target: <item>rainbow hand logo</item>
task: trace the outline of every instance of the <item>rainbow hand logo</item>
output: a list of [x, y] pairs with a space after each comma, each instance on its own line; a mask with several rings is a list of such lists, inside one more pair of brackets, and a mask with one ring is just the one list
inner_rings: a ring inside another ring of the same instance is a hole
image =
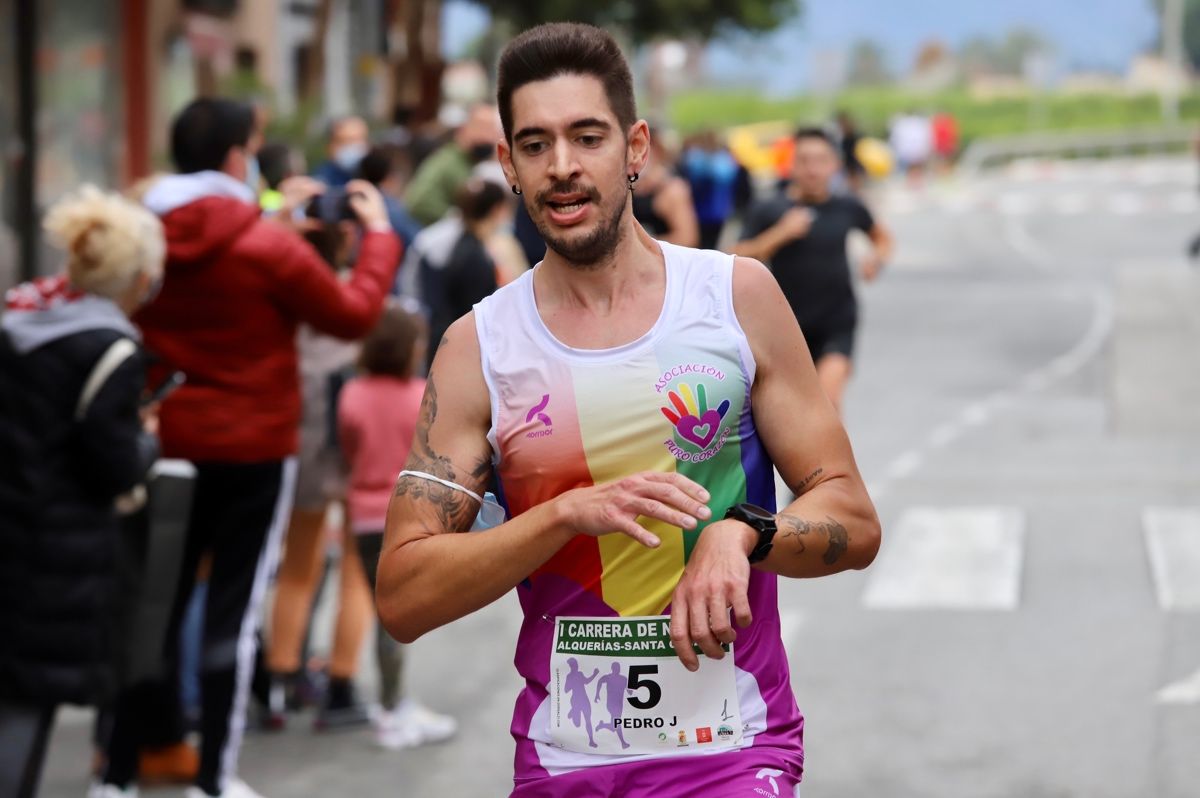
[[694, 396], [690, 386], [684, 382], [678, 385], [678, 393], [673, 389], [668, 395], [671, 406], [661, 408], [662, 413], [675, 427], [679, 435], [702, 450], [708, 449], [719, 429], [720, 424], [730, 407], [730, 401], [726, 398], [715, 410], [708, 407], [705, 385], [698, 382]]

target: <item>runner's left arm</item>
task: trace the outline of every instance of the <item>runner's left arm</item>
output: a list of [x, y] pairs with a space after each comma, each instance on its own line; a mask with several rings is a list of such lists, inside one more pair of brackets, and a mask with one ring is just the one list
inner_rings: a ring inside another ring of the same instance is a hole
[[872, 243], [872, 251], [862, 265], [862, 273], [865, 280], [870, 282], [877, 278], [885, 265], [891, 261], [894, 253], [894, 240], [889, 230], [883, 224], [876, 222], [866, 232]]
[[[737, 257], [734, 272], [734, 306], [757, 364], [751, 399], [755, 426], [772, 460], [798, 498], [776, 515], [778, 529], [770, 555], [755, 566], [787, 577], [815, 577], [868, 566], [878, 551], [881, 534], [879, 522], [854, 460], [849, 440], [834, 408], [821, 389], [803, 335], [774, 277], [757, 261]], [[738, 520], [721, 520], [704, 528], [672, 598], [671, 639], [682, 663], [692, 671], [699, 667], [692, 643], [714, 660], [725, 656], [720, 643], [733, 643], [738, 635], [730, 622], [729, 608], [740, 627], [753, 621], [747, 595], [750, 566], [747, 559], [757, 542], [757, 532]]]
[[881, 526], [856, 464], [849, 440], [837, 412], [822, 391], [801, 330], [776, 281], [762, 265], [749, 259], [736, 259], [734, 282], [735, 310], [747, 336], [756, 362], [756, 375], [751, 397], [756, 427], [770, 457], [796, 499], [776, 515], [779, 529], [771, 555], [758, 567], [789, 577], [815, 577], [868, 566], [878, 551]]

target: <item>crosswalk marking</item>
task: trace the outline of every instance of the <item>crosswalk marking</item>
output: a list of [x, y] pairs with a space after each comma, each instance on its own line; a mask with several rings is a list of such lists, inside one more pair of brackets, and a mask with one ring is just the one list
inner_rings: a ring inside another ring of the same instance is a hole
[[953, 192], [938, 194], [921, 194], [898, 190], [884, 196], [881, 206], [883, 212], [890, 216], [902, 216], [932, 214], [959, 215], [974, 213], [994, 213], [1006, 216], [1026, 216], [1036, 214], [1052, 214], [1060, 216], [1078, 216], [1084, 214], [1103, 214], [1119, 216], [1156, 215], [1192, 215], [1200, 211], [1200, 196], [1190, 191], [1177, 191], [1166, 193], [1142, 193], [1130, 191], [1084, 193], [1077, 190], [1068, 190], [1046, 193], [1015, 190], [999, 191], [993, 194], [980, 193], [964, 194]]
[[885, 547], [870, 571], [863, 602], [866, 607], [875, 609], [1013, 610], [1018, 606], [1024, 532], [1024, 516], [1017, 507], [930, 508], [908, 509], [885, 538]]
[[1190, 676], [1169, 684], [1160, 689], [1156, 694], [1157, 703], [1179, 705], [1200, 704], [1200, 668]]
[[1158, 602], [1162, 610], [1200, 611], [1200, 508], [1182, 507], [1146, 507], [1143, 513], [1145, 541]]

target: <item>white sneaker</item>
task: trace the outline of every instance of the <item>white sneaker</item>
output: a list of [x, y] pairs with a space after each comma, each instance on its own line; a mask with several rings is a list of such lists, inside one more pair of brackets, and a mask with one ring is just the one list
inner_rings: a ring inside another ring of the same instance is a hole
[[139, 793], [137, 785], [132, 785], [124, 789], [122, 789], [114, 785], [98, 782], [94, 782], [88, 787], [87, 798], [138, 798]]
[[377, 741], [381, 747], [391, 750], [399, 750], [447, 740], [456, 734], [458, 725], [453, 717], [436, 713], [423, 706], [411, 699], [406, 699], [391, 712], [384, 711], [380, 716], [377, 731]]
[[[223, 791], [218, 798], [263, 798], [263, 796], [239, 779], [235, 778], [228, 783]], [[186, 798], [213, 798], [198, 787], [193, 786], [188, 788], [185, 794]]]

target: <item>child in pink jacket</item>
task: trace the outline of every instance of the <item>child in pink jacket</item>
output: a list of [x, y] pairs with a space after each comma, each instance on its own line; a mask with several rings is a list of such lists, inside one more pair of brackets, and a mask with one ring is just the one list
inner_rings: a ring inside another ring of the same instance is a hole
[[[350, 381], [341, 391], [338, 404], [338, 440], [350, 468], [347, 502], [349, 519], [373, 593], [382, 546], [387, 508], [399, 472], [403, 469], [411, 447], [426, 381], [413, 373], [423, 360], [428, 328], [422, 317], [395, 304], [387, 307], [372, 333], [363, 342], [359, 363], [362, 375]], [[395, 750], [448, 739], [458, 727], [454, 718], [436, 714], [410, 698], [402, 698], [401, 684], [403, 657], [402, 646], [390, 637], [381, 624], [377, 628], [376, 652], [380, 675], [382, 712], [378, 726], [378, 741], [383, 747]]]

